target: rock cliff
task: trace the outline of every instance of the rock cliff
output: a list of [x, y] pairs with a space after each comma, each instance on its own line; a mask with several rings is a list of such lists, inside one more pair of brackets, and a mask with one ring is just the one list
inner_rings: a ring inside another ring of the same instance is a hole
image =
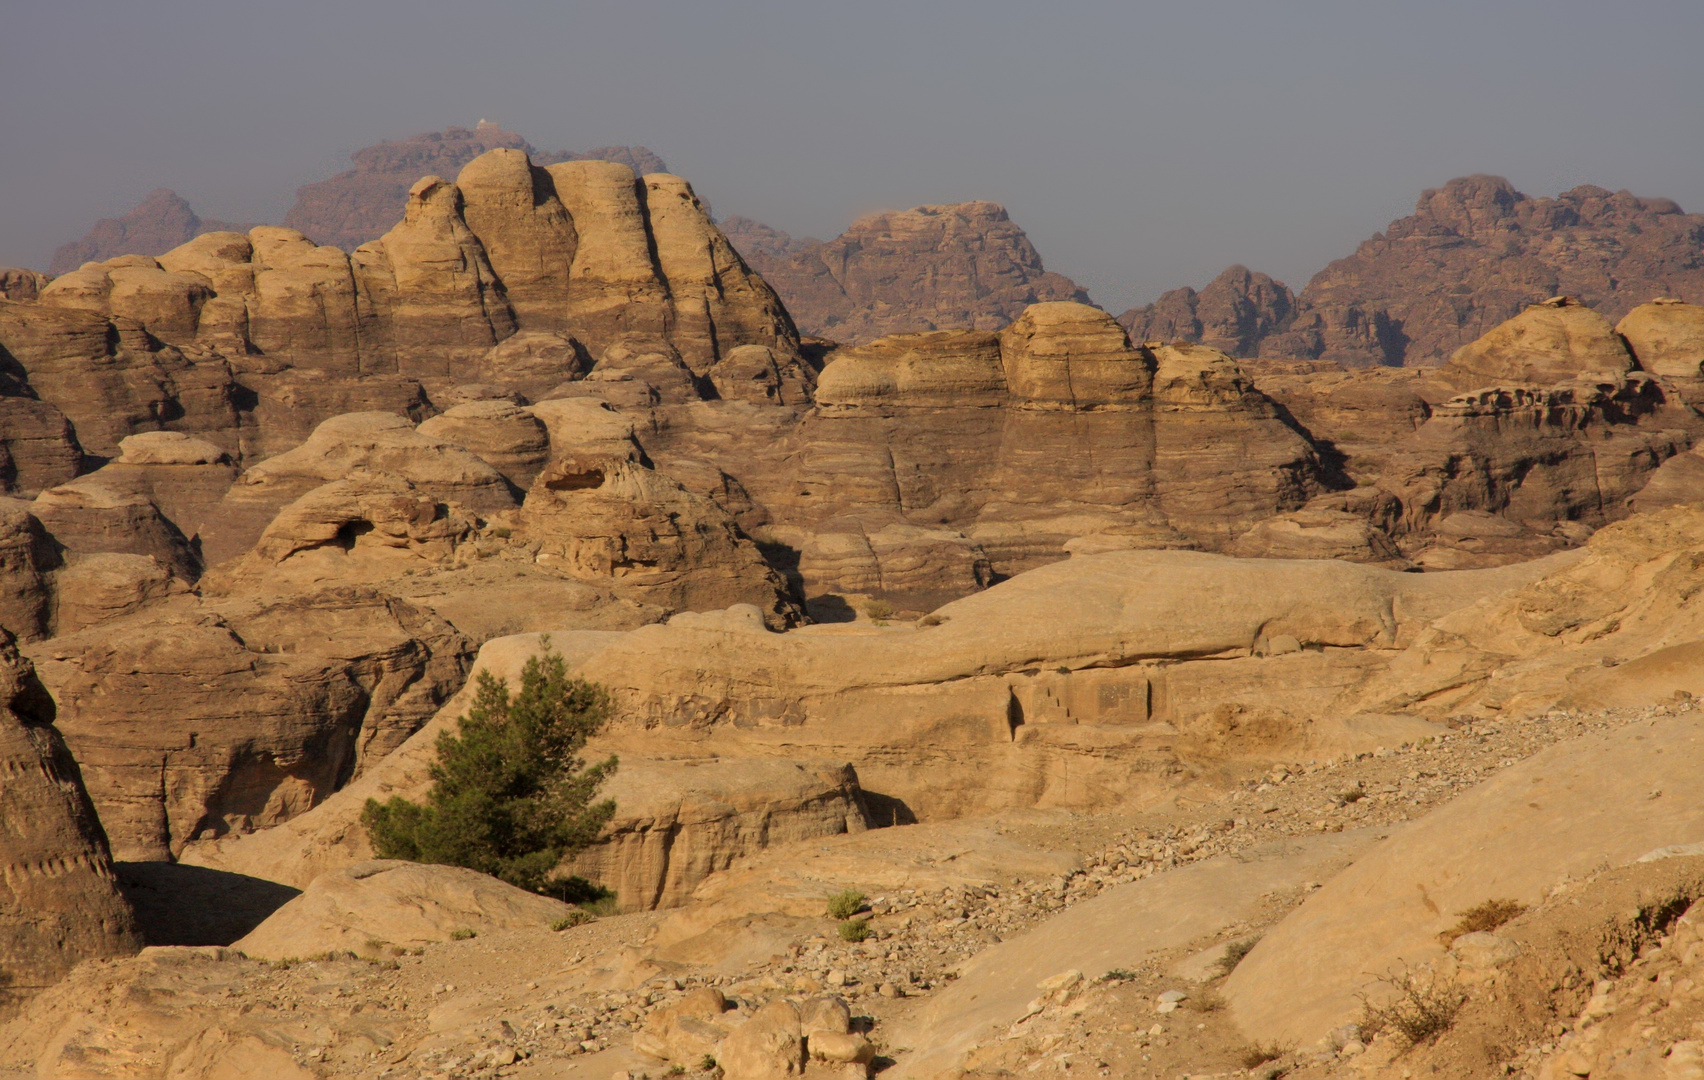
[[1283, 286], [1234, 266], [1197, 296], [1190, 289], [1174, 290], [1149, 307], [1129, 310], [1120, 317], [1138, 336], [1177, 337], [1214, 344], [1235, 339], [1239, 356], [1320, 358], [1350, 364], [1423, 364], [1442, 360], [1537, 300], [1560, 294], [1576, 296], [1614, 321], [1651, 297], [1666, 296], [1704, 303], [1704, 215], [1684, 213], [1673, 201], [1583, 185], [1553, 197], [1528, 197], [1500, 177], [1475, 174], [1423, 192], [1413, 215], [1400, 219], [1315, 275], [1292, 304]]
[[749, 219], [733, 218], [723, 224], [737, 248], [778, 292], [803, 332], [847, 343], [864, 344], [886, 334], [949, 329], [999, 330], [1030, 304], [1049, 301], [1089, 302], [1087, 292], [1064, 276], [1046, 271], [1034, 246], [998, 203], [968, 202], [877, 213], [858, 219], [841, 236], [826, 242], [796, 239]]

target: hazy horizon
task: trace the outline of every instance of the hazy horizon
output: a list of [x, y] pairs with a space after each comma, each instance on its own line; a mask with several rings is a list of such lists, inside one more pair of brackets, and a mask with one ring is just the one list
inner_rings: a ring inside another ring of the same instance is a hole
[[1167, 6], [865, 3], [856, 7], [748, 2], [717, 5], [506, 3], [470, 10], [443, 3], [335, 5], [318, 0], [253, 11], [191, 0], [135, 5], [70, 1], [9, 12], [0, 57], [6, 109], [0, 122], [0, 264], [45, 268], [54, 248], [166, 186], [209, 219], [281, 221], [299, 186], [343, 171], [356, 148], [487, 118], [550, 150], [643, 143], [693, 183], [721, 216], [743, 214], [799, 236], [831, 237], [871, 210], [985, 198], [1005, 204], [1054, 270], [1074, 278], [1113, 312], [1241, 262], [1301, 288], [1312, 274], [1412, 207], [1421, 190], [1469, 173], [1497, 173], [1535, 197], [1590, 183], [1704, 209], [1704, 128], [1696, 114], [1704, 80], [1693, 55], [1704, 36], [1704, 5], [1669, 2], [1476, 4], [1447, 0], [1414, 12], [1400, 5], [1336, 2]]

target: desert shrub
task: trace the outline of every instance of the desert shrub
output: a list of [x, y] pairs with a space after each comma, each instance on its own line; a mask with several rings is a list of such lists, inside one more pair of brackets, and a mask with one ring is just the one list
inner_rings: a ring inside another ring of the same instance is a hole
[[1387, 974], [1379, 979], [1397, 991], [1396, 999], [1382, 1005], [1374, 1005], [1366, 996], [1362, 995], [1363, 1013], [1359, 1025], [1363, 1038], [1369, 1039], [1388, 1029], [1411, 1046], [1428, 1041], [1452, 1026], [1464, 1002], [1463, 996], [1451, 985], [1434, 980], [1429, 973], [1423, 976], [1404, 970]]
[[1279, 1058], [1289, 1051], [1277, 1044], [1268, 1044], [1254, 1043], [1242, 1050], [1238, 1059], [1243, 1069], [1252, 1070], [1261, 1065]]
[[1526, 905], [1510, 899], [1491, 899], [1462, 912], [1456, 926], [1440, 935], [1447, 943], [1468, 933], [1493, 931], [1527, 911]]
[[1220, 970], [1220, 974], [1228, 976], [1254, 948], [1261, 939], [1257, 937], [1232, 942], [1227, 945], [1224, 955], [1216, 961], [1216, 965]]
[[520, 888], [577, 902], [601, 894], [581, 879], [556, 875], [561, 861], [591, 844], [614, 813], [613, 800], [593, 801], [599, 787], [618, 765], [615, 757], [587, 767], [577, 755], [610, 713], [607, 694], [598, 686], [568, 677], [562, 657], [548, 649], [543, 655], [529, 660], [522, 671], [519, 692], [511, 696], [507, 683], [481, 672], [472, 706], [460, 720], [457, 733], [443, 732], [437, 742], [438, 761], [431, 768], [432, 787], [422, 804], [397, 796], [384, 804], [369, 798], [361, 816], [377, 857], [461, 866], [488, 873]]
[[869, 938], [872, 934], [868, 919], [847, 919], [838, 925], [838, 934], [841, 939], [848, 942], [860, 942]]
[[1125, 969], [1116, 968], [1109, 970], [1101, 976], [1102, 981], [1115, 982], [1120, 982], [1132, 980], [1138, 977], [1136, 972]]
[[1205, 1013], [1218, 1011], [1225, 1008], [1226, 1002], [1219, 994], [1211, 990], [1204, 990], [1193, 994], [1184, 1001], [1185, 1007], [1193, 1011]]
[[593, 921], [596, 917], [591, 913], [579, 908], [568, 915], [552, 921], [549, 928], [553, 931], [560, 932]]
[[460, 941], [469, 940], [477, 937], [477, 932], [470, 928], [457, 928], [451, 932], [449, 936], [451, 941]]
[[878, 624], [883, 624], [894, 615], [894, 610], [890, 604], [881, 600], [869, 600], [865, 606], [865, 612], [872, 621]]
[[827, 901], [827, 912], [830, 917], [839, 920], [848, 920], [862, 909], [867, 896], [859, 891], [848, 889], [830, 896]]

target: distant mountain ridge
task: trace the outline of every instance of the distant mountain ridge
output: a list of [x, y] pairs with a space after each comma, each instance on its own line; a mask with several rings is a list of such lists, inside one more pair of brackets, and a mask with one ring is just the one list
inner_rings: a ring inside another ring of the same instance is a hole
[[798, 239], [748, 218], [732, 217], [720, 224], [732, 243], [776, 291], [803, 332], [857, 345], [891, 333], [954, 329], [998, 330], [1033, 303], [1048, 301], [1090, 302], [1087, 291], [1065, 276], [1047, 271], [1034, 245], [998, 202], [974, 201], [875, 213], [859, 219], [833, 240]]
[[1243, 356], [1322, 359], [1354, 365], [1437, 363], [1534, 302], [1559, 294], [1576, 296], [1612, 320], [1659, 295], [1704, 304], [1704, 214], [1686, 214], [1670, 199], [1640, 197], [1586, 184], [1551, 198], [1521, 194], [1503, 177], [1474, 174], [1422, 193], [1414, 214], [1398, 220], [1316, 274], [1298, 296], [1268, 276], [1233, 266], [1199, 293], [1189, 288], [1168, 291], [1152, 304], [1128, 310], [1119, 318], [1135, 338], [1198, 341]]
[[185, 200], [170, 189], [161, 188], [155, 190], [133, 209], [121, 217], [100, 219], [82, 238], [57, 248], [48, 270], [55, 277], [75, 270], [84, 263], [102, 261], [123, 254], [155, 256], [163, 254], [203, 233], [222, 231], [247, 231], [253, 225], [200, 218]]

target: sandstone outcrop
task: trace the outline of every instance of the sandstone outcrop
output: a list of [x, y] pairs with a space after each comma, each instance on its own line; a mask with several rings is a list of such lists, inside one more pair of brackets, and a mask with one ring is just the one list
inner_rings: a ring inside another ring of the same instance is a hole
[[284, 224], [315, 238], [317, 242], [351, 251], [379, 237], [402, 216], [410, 186], [421, 176], [436, 173], [447, 177], [481, 155], [497, 149], [516, 151], [530, 155], [541, 164], [572, 160], [613, 161], [629, 167], [636, 175], [667, 170], [662, 160], [644, 147], [605, 147], [579, 153], [540, 153], [519, 135], [483, 120], [474, 130], [455, 126], [393, 142], [387, 141], [357, 151], [350, 157], [356, 167], [336, 176], [298, 188], [296, 203], [285, 216]]
[[1652, 302], [1635, 307], [1616, 324], [1616, 330], [1637, 358], [1641, 368], [1660, 378], [1675, 380], [1682, 390], [1696, 392], [1697, 381], [1704, 377], [1704, 305], [1683, 303], [1670, 298], [1660, 298]]
[[0, 624], [14, 639], [27, 642], [46, 636], [52, 628], [53, 604], [49, 575], [61, 562], [57, 546], [29, 509], [29, 504], [16, 500], [0, 500]]
[[48, 275], [22, 268], [8, 267], [0, 267], [0, 299], [9, 300], [34, 300], [51, 279]]
[[124, 553], [151, 557], [181, 576], [192, 581], [199, 573], [198, 561], [186, 537], [144, 493], [125, 486], [106, 484], [98, 474], [91, 474], [43, 492], [31, 504], [31, 512], [61, 548], [73, 554]]
[[471, 651], [467, 641], [441, 620], [407, 603], [344, 586], [312, 596], [206, 601], [183, 595], [127, 618], [115, 619], [30, 647], [103, 824], [120, 859], [164, 859], [198, 835], [217, 836], [271, 825], [310, 808], [418, 730], [461, 683]]
[[1049, 301], [1088, 302], [1087, 292], [1066, 277], [1046, 271], [1034, 246], [998, 203], [968, 202], [877, 213], [859, 219], [835, 240], [794, 242], [790, 236], [746, 219], [730, 219], [726, 226], [736, 229], [735, 246], [775, 289], [803, 331], [851, 344], [864, 344], [889, 334], [952, 329], [998, 330], [1032, 304]]
[[1154, 340], [1199, 343], [1236, 357], [1257, 357], [1261, 342], [1280, 328], [1287, 327], [1296, 311], [1296, 297], [1287, 286], [1262, 273], [1252, 272], [1240, 265], [1230, 266], [1199, 292], [1189, 287], [1168, 291], [1152, 304], [1124, 312], [1118, 319], [1136, 341]]
[[29, 498], [43, 490], [74, 478], [85, 465], [84, 456], [66, 416], [56, 407], [46, 402], [24, 397], [0, 396], [0, 482], [6, 494]]
[[551, 444], [547, 428], [531, 411], [502, 400], [480, 400], [457, 405], [421, 423], [416, 430], [421, 435], [459, 446], [471, 452], [499, 471], [515, 488], [523, 491], [529, 488], [549, 459]]
[[1683, 213], [1674, 202], [1584, 185], [1553, 197], [1531, 198], [1500, 177], [1475, 174], [1422, 193], [1414, 214], [1396, 221], [1312, 277], [1285, 317], [1282, 290], [1242, 285], [1236, 266], [1192, 303], [1186, 289], [1168, 293], [1153, 305], [1121, 315], [1126, 324], [1199, 341], [1235, 335], [1246, 356], [1323, 358], [1351, 365], [1427, 363], [1444, 359], [1545, 296], [1572, 294], [1614, 321], [1654, 296], [1704, 302], [1704, 271], [1696, 264], [1697, 237], [1704, 215]]
[[488, 875], [459, 867], [374, 859], [322, 875], [234, 945], [247, 956], [275, 960], [344, 951], [379, 956], [392, 948], [409, 949], [426, 943], [446, 941], [457, 931], [478, 933], [515, 927], [547, 927], [575, 911], [567, 904], [518, 889]]
[[80, 781], [77, 763], [52, 725], [53, 704], [36, 679], [31, 663], [19, 655], [10, 634], [0, 634], [0, 732], [6, 780], [0, 787], [0, 802], [7, 824], [4, 842], [5, 871], [0, 889], [0, 956], [11, 993], [28, 995], [59, 980], [82, 960], [131, 954], [142, 945], [131, 910], [118, 893], [105, 835]]
[[1601, 372], [1609, 376], [1622, 376], [1638, 366], [1609, 319], [1571, 297], [1559, 297], [1531, 306], [1455, 352], [1437, 376], [1464, 391], [1487, 386], [1528, 385], [1550, 386], [1583, 375]]
[[[121, 217], [101, 219], [79, 240], [64, 244], [56, 250], [48, 269], [53, 276], [66, 274], [89, 262], [98, 262], [124, 255], [156, 256], [187, 242], [205, 232], [244, 231], [251, 226], [200, 218], [181, 197], [169, 189], [161, 188], [152, 192], [139, 204]], [[11, 299], [25, 299], [29, 297], [7, 297]]]

